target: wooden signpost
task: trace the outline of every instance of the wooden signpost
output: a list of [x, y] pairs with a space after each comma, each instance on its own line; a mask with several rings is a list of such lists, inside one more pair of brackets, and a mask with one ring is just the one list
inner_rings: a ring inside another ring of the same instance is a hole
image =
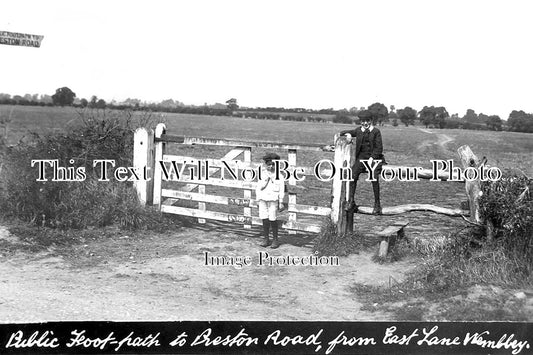
[[45, 36], [29, 34], [12, 32], [5, 31], [0, 31], [0, 44], [6, 45], [21, 46], [32, 47], [39, 48], [44, 37]]

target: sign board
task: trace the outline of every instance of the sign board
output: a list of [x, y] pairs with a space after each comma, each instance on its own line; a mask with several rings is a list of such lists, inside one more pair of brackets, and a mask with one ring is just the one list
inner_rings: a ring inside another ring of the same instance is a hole
[[36, 35], [19, 33], [4, 31], [0, 31], [0, 44], [9, 45], [21, 46], [34, 47], [40, 47], [42, 39], [45, 37], [41, 35]]

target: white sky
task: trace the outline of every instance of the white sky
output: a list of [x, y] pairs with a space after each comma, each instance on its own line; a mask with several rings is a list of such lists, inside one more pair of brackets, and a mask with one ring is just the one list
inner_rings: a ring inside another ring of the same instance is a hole
[[423, 0], [323, 1], [264, 0], [102, 1], [48, 1], [0, 0], [0, 30], [45, 35], [41, 48], [0, 45], [0, 92], [12, 94], [53, 94], [58, 87], [69, 86], [80, 98], [95, 95], [108, 101], [136, 98], [146, 101], [159, 101], [170, 98], [189, 104], [224, 102], [234, 96], [240, 105], [251, 107], [263, 106], [321, 108], [344, 108], [368, 106], [376, 101], [402, 108], [408, 105], [418, 110], [426, 105], [445, 106], [450, 114], [458, 113], [462, 116], [468, 108], [487, 114], [497, 114], [505, 120], [514, 108], [533, 113], [533, 1], [454, 0], [438, 1]]

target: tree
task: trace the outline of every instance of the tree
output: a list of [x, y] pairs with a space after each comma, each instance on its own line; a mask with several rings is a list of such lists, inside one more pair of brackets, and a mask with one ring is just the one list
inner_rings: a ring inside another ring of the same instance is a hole
[[233, 98], [232, 98], [228, 100], [227, 99], [226, 103], [228, 110], [233, 111], [237, 110], [240, 107], [237, 104], [237, 99]]
[[405, 124], [406, 128], [409, 124], [413, 125], [415, 120], [417, 116], [417, 111], [408, 106], [407, 106], [403, 109], [401, 109], [397, 111], [400, 121]]
[[178, 107], [178, 103], [176, 102], [172, 99], [168, 99], [161, 101], [161, 103], [159, 105], [160, 107], [165, 108], [174, 108]]
[[386, 106], [384, 104], [380, 103], [375, 103], [371, 105], [370, 105], [367, 110], [369, 113], [371, 118], [374, 123], [374, 124], [378, 123], [383, 126], [383, 122], [387, 117], [388, 119], [388, 110]]
[[138, 108], [140, 107], [142, 103], [141, 100], [133, 98], [127, 98], [126, 100], [121, 103], [128, 106], [134, 106], [132, 107]]
[[45, 104], [53, 104], [53, 100], [51, 96], [44, 94], [46, 95], [41, 95], [40, 98], [40, 102], [44, 103]]
[[390, 111], [388, 115], [387, 122], [394, 121], [392, 122], [396, 121], [397, 122], [399, 117], [398, 113], [393, 111]]
[[442, 129], [446, 126], [446, 119], [449, 118], [449, 114], [446, 109], [446, 108], [441, 106], [436, 108], [436, 112], [434, 125], [435, 125]]
[[419, 119], [421, 123], [425, 125], [426, 128], [435, 121], [436, 112], [435, 111], [435, 107], [433, 106], [427, 107], [429, 106], [424, 106], [422, 110], [419, 113]]
[[503, 130], [502, 129], [502, 122], [501, 118], [497, 115], [492, 115], [490, 116], [489, 116], [486, 122], [487, 127], [492, 130], [499, 131]]
[[481, 113], [478, 115], [478, 119], [480, 123], [486, 123], [488, 121], [489, 117], [488, 115]]
[[80, 104], [82, 108], [86, 108], [88, 105], [88, 103], [87, 99], [83, 98], [80, 100]]
[[424, 108], [420, 111], [419, 116], [420, 121], [426, 126], [426, 129], [430, 124], [436, 127], [443, 128], [446, 126], [446, 118], [449, 118], [449, 115], [445, 107], [424, 106]]
[[522, 132], [533, 133], [533, 115], [525, 112], [521, 110], [519, 111], [513, 110], [511, 113], [507, 122], [510, 130], [513, 131]]
[[360, 109], [356, 107], [351, 107], [349, 111], [350, 115], [357, 116], [358, 112], [359, 114]]
[[96, 108], [98, 99], [96, 95], [93, 95], [91, 98], [91, 99], [88, 106], [90, 108]]
[[66, 105], [72, 105], [76, 96], [76, 95], [72, 90], [67, 87], [63, 87], [57, 89], [55, 94], [52, 97], [53, 104], [62, 106], [62, 107]]
[[475, 112], [475, 111], [471, 109], [467, 109], [467, 111], [465, 115], [463, 116], [463, 120], [470, 123], [478, 123], [478, 116]]
[[99, 109], [105, 109], [107, 105], [105, 101], [106, 100], [100, 99], [99, 99], [96, 104], [96, 108]]

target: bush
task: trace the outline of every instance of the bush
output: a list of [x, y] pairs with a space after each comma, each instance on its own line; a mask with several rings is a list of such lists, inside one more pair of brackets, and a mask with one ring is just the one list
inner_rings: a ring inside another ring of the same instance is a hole
[[456, 119], [445, 119], [445, 128], [452, 129], [460, 129], [463, 123]]
[[462, 126], [461, 124], [462, 129], [477, 130], [489, 130], [489, 128], [483, 123], [479, 123], [464, 121], [466, 122], [462, 122]]
[[[139, 204], [136, 194], [129, 182], [108, 181], [102, 182], [97, 181], [97, 174], [92, 165], [94, 159], [112, 159], [116, 161], [116, 166], [132, 166], [133, 132], [138, 127], [152, 124], [150, 115], [133, 116], [130, 112], [85, 111], [80, 113], [79, 125], [69, 128], [65, 132], [42, 136], [34, 133], [14, 147], [0, 147], [2, 166], [0, 173], [0, 209], [4, 214], [37, 224], [65, 229], [73, 228], [99, 227], [117, 223], [123, 228], [135, 229], [154, 226], [162, 221], [158, 213], [145, 208]], [[39, 170], [37, 166], [31, 167], [31, 160], [44, 159], [58, 160], [59, 166], [72, 168], [85, 167], [86, 177], [85, 181], [51, 181], [51, 167], [46, 166], [46, 177], [49, 181], [37, 181]]]
[[424, 260], [410, 277], [407, 283], [422, 283], [428, 291], [440, 292], [480, 283], [519, 286], [533, 282], [533, 199], [531, 195], [533, 180], [526, 177], [508, 176], [498, 181], [482, 183], [483, 195], [479, 198], [481, 217], [495, 226], [494, 240], [487, 241], [485, 227], [469, 227], [448, 237], [430, 241], [416, 246], [417, 251], [423, 255]]
[[519, 258], [524, 258], [528, 261], [533, 261], [533, 189], [533, 180], [523, 176], [515, 176], [507, 174], [508, 176], [492, 183], [486, 182], [482, 182], [482, 195], [479, 200], [480, 206], [480, 211], [482, 218], [492, 223], [495, 229], [495, 238], [497, 242], [501, 244], [507, 252]]

